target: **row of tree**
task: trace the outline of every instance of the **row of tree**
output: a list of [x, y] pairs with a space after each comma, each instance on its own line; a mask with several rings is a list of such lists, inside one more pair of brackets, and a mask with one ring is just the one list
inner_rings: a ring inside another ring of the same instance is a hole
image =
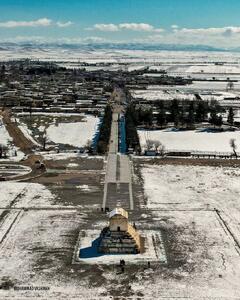
[[[163, 127], [167, 126], [168, 123], [174, 123], [174, 126], [181, 127], [194, 128], [196, 123], [207, 122], [215, 126], [221, 126], [223, 122], [221, 114], [226, 111], [215, 101], [211, 101], [210, 103], [203, 101], [185, 101], [173, 100], [171, 101], [159, 101], [156, 108], [157, 112], [156, 117], [154, 117], [153, 111], [154, 110], [150, 107], [145, 108], [141, 106], [135, 106], [135, 109], [132, 110], [132, 117], [134, 120], [136, 125], [145, 125], [152, 126], [154, 121], [156, 122], [158, 126]], [[228, 112], [228, 116], [227, 120], [231, 127], [234, 123], [234, 113], [231, 107]]]
[[136, 126], [138, 125], [138, 121], [136, 118], [136, 109], [135, 105], [131, 104], [127, 107], [125, 115], [125, 120], [126, 138], [126, 143], [127, 149], [132, 148], [135, 150], [141, 149], [140, 148], [140, 144]]
[[112, 111], [110, 105], [107, 105], [105, 109], [103, 120], [101, 125], [100, 130], [99, 137], [97, 145], [97, 152], [101, 154], [103, 154], [107, 152], [109, 142], [111, 131], [112, 113]]

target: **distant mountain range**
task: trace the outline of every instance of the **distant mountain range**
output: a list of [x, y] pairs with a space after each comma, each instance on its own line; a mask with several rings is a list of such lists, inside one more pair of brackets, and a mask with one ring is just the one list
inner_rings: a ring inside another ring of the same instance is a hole
[[160, 51], [164, 50], [169, 51], [229, 51], [240, 52], [240, 47], [238, 48], [227, 49], [205, 45], [194, 45], [172, 44], [157, 44], [135, 43], [86, 43], [78, 44], [56, 43], [36, 43], [32, 42], [24, 43], [13, 43], [7, 42], [9, 43], [0, 43], [0, 51], [8, 50], [12, 50], [14, 48], [18, 48], [30, 50], [36, 50], [36, 49], [44, 51], [47, 48], [59, 48], [75, 50], [81, 49], [84, 50], [137, 50]]

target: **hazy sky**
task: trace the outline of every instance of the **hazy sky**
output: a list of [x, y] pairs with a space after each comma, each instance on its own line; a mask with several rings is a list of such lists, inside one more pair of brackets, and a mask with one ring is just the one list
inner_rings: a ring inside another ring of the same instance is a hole
[[240, 0], [160, 0], [30, 0], [0, 0], [0, 41], [49, 41], [78, 42], [98, 41], [125, 42], [168, 43], [203, 44], [227, 47], [240, 46]]

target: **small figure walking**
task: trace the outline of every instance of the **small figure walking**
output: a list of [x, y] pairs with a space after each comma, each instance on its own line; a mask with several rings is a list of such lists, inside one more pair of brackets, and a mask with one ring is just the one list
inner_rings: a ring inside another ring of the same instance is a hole
[[121, 259], [120, 262], [120, 266], [125, 266], [125, 260]]

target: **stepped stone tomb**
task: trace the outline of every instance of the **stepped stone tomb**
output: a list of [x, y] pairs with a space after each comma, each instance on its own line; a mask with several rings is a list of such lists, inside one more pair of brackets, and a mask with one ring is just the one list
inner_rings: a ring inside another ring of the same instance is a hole
[[109, 226], [105, 227], [102, 231], [100, 237], [100, 242], [97, 250], [101, 253], [112, 254], [135, 254], [143, 252], [143, 238], [139, 234], [134, 226], [131, 225], [128, 221], [128, 212], [121, 208], [116, 208], [109, 213]]

